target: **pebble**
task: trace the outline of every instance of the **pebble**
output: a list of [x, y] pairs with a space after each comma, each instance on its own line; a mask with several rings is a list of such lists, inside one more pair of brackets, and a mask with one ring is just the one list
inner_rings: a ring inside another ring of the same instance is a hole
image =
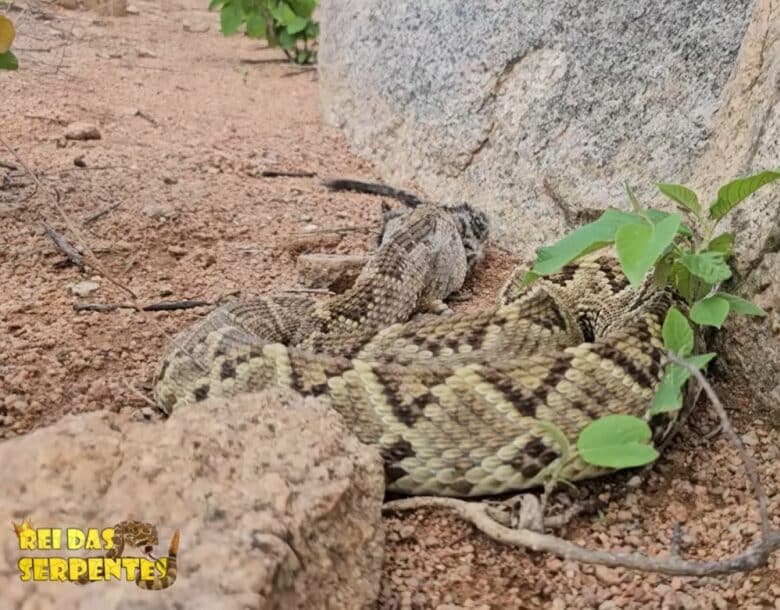
[[759, 441], [755, 431], [751, 431], [741, 436], [741, 439], [744, 444], [749, 446], [753, 446], [757, 445]]
[[94, 281], [85, 280], [69, 286], [71, 292], [77, 296], [84, 297], [88, 296], [96, 291], [100, 288], [100, 284]]
[[157, 56], [156, 54], [151, 51], [147, 49], [142, 48], [138, 48], [140, 49], [137, 49], [137, 56], [140, 58], [156, 58]]
[[616, 585], [620, 583], [621, 579], [619, 575], [615, 573], [614, 569], [609, 568], [601, 565], [596, 565], [594, 572], [596, 577], [605, 584], [610, 585]]
[[73, 122], [67, 126], [64, 134], [65, 138], [71, 140], [94, 140], [101, 139], [101, 134], [98, 128], [95, 124], [86, 122]]
[[154, 219], [171, 219], [178, 216], [178, 211], [173, 207], [155, 203], [152, 203], [145, 206], [141, 211], [147, 216]]

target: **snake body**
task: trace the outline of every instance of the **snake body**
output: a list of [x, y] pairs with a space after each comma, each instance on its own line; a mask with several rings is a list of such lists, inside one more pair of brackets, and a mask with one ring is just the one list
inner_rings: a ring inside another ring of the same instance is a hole
[[[590, 478], [608, 471], [588, 465], [567, 448], [590, 421], [608, 414], [631, 414], [649, 419], [657, 442], [671, 429], [671, 416], [649, 417], [648, 412], [665, 360], [660, 325], [674, 297], [648, 280], [638, 289], [632, 289], [615, 259], [603, 256], [573, 263], [525, 288], [520, 268], [506, 282], [497, 305], [486, 311], [405, 320], [421, 308], [418, 288], [406, 294], [403, 287], [417, 284], [397, 276], [395, 297], [409, 306], [392, 305], [396, 315], [346, 320], [326, 304], [284, 309], [282, 301], [264, 301], [245, 318], [219, 309], [174, 344], [165, 356], [154, 388], [159, 402], [169, 411], [212, 397], [225, 397], [275, 386], [287, 386], [305, 395], [317, 396], [337, 410], [360, 440], [377, 446], [384, 460], [388, 490], [399, 493], [476, 496], [516, 491], [544, 484], [553, 476], [568, 480]], [[428, 237], [429, 251], [420, 264], [430, 278], [450, 274], [436, 298], [455, 288], [464, 275], [443, 261], [459, 248], [441, 248], [444, 242], [430, 224], [409, 243]], [[362, 310], [375, 312], [384, 296], [376, 297], [372, 280], [387, 254], [382, 245], [349, 298], [375, 304]], [[425, 203], [401, 220], [404, 227], [417, 213], [440, 217], [444, 208]], [[290, 336], [293, 328], [304, 328], [304, 338]], [[405, 236], [405, 228], [399, 225], [395, 239]]]

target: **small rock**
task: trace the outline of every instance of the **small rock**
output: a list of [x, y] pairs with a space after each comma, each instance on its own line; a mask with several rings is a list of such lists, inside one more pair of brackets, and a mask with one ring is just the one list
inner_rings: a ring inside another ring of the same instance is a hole
[[627, 483], [626, 485], [630, 488], [638, 488], [641, 484], [642, 480], [639, 476], [635, 475], [635, 476], [631, 477]]
[[759, 441], [755, 431], [751, 431], [741, 436], [741, 439], [744, 444], [750, 446], [756, 446]]
[[303, 228], [303, 232], [308, 233], [314, 232], [315, 231], [319, 228], [318, 225], [311, 223], [313, 224], [308, 224]]
[[134, 5], [132, 5], [128, 4], [125, 11], [127, 15], [138, 15], [140, 14], [140, 10]]
[[561, 599], [560, 598], [556, 598], [552, 600], [550, 607], [551, 610], [566, 610], [566, 606], [565, 602]]
[[69, 286], [71, 292], [77, 296], [82, 297], [88, 296], [96, 291], [100, 288], [100, 284], [94, 281], [85, 280]]
[[84, 159], [84, 154], [76, 156], [73, 160], [74, 165], [78, 167], [86, 167], [87, 165], [86, 161]]
[[142, 415], [147, 419], [151, 419], [154, 415], [154, 411], [151, 407], [147, 406], [148, 407], [142, 407], [140, 410]]
[[167, 251], [177, 257], [183, 256], [183, 255], [187, 254], [188, 250], [182, 246], [178, 246], [172, 245], [167, 248]]
[[595, 576], [606, 585], [616, 585], [620, 583], [621, 579], [619, 575], [615, 573], [615, 570], [601, 565], [596, 565], [594, 572]]
[[154, 219], [171, 219], [178, 216], [178, 212], [174, 207], [153, 203], [144, 207], [142, 211], [147, 216]]
[[163, 178], [163, 182], [168, 185], [173, 185], [178, 183], [178, 179], [172, 176], [166, 176]]
[[95, 124], [84, 122], [74, 122], [67, 126], [64, 135], [66, 139], [73, 140], [94, 140], [101, 139], [101, 134], [98, 128]]
[[147, 49], [141, 48], [137, 50], [137, 57], [142, 58], [156, 58], [157, 56], [156, 54]]

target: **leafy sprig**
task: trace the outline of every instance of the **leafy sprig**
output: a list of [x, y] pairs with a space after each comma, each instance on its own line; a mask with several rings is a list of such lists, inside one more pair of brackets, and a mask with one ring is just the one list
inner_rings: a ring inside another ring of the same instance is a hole
[[247, 36], [260, 39], [266, 39], [272, 47], [280, 47], [290, 60], [298, 64], [313, 63], [316, 59], [316, 44], [319, 33], [319, 24], [311, 18], [320, 0], [210, 0], [209, 11], [220, 7], [220, 21], [222, 33], [227, 36], [237, 32], [242, 25]]
[[[693, 189], [677, 184], [658, 184], [659, 191], [675, 203], [680, 212], [670, 213], [642, 206], [627, 184], [626, 189], [632, 212], [608, 209], [596, 220], [573, 231], [554, 244], [538, 249], [536, 263], [523, 279], [526, 286], [540, 277], [554, 273], [580, 257], [610, 245], [615, 247], [622, 268], [631, 285], [638, 286], [652, 269], [655, 283], [673, 288], [688, 303], [688, 317], [675, 307], [670, 308], [663, 323], [662, 333], [665, 349], [694, 368], [702, 369], [717, 355], [713, 353], [692, 355], [694, 344], [694, 325], [720, 328], [730, 313], [757, 316], [766, 315], [759, 307], [749, 301], [720, 290], [720, 284], [733, 276], [729, 260], [733, 253], [734, 236], [730, 233], [715, 234], [719, 223], [734, 209], [758, 189], [780, 178], [780, 168], [733, 180], [719, 189], [715, 200], [705, 209]], [[592, 422], [581, 431], [577, 443], [577, 450], [582, 460], [593, 465], [614, 468], [639, 466], [654, 461], [659, 455], [652, 445], [651, 429], [644, 419], [626, 415], [609, 415]], [[668, 363], [649, 410], [650, 416], [679, 410], [683, 405], [682, 390], [691, 373], [685, 367]]]

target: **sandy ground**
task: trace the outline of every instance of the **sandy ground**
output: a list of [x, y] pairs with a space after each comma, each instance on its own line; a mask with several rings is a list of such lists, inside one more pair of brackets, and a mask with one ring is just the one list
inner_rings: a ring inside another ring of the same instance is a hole
[[[319, 176], [378, 177], [372, 168], [351, 153], [340, 133], [320, 122], [316, 72], [302, 72], [278, 60], [281, 54], [242, 37], [223, 39], [205, 0], [134, 3], [140, 14], [117, 18], [67, 11], [37, 2], [38, 11], [13, 12], [19, 32], [14, 46], [23, 68], [18, 73], [0, 73], [0, 133], [40, 178], [40, 189], [12, 154], [0, 147], [0, 388], [0, 440], [54, 422], [64, 414], [101, 409], [128, 410], [139, 417], [153, 416], [146, 402], [157, 360], [169, 337], [208, 309], [150, 313], [121, 309], [110, 312], [74, 311], [76, 303], [131, 303], [130, 295], [103, 278], [69, 264], [43, 233], [42, 220], [73, 240], [74, 234], [54, 208], [55, 197], [106, 270], [144, 304], [167, 300], [200, 299], [213, 302], [232, 294], [248, 296], [296, 286], [295, 257], [286, 246], [305, 231], [351, 227], [341, 234], [314, 233], [314, 251], [360, 253], [371, 249], [380, 215], [379, 201], [360, 195], [333, 195], [318, 185]], [[387, 554], [380, 608], [746, 608], [780, 608], [780, 556], [753, 574], [701, 579], [663, 577], [581, 565], [544, 555], [501, 547], [443, 512], [425, 512], [387, 519]], [[561, 534], [596, 548], [667, 553], [674, 523], [683, 524], [683, 553], [692, 559], [720, 558], [741, 550], [757, 536], [756, 508], [735, 454], [721, 436], [705, 439], [715, 420], [703, 408], [651, 473], [634, 488], [625, 486], [628, 476], [588, 486], [601, 501], [600, 512], [576, 518]], [[755, 417], [743, 391], [732, 389], [732, 412], [767, 485], [774, 527], [780, 526], [780, 433]], [[475, 298], [456, 307], [473, 308], [492, 300], [513, 261], [493, 249], [471, 287]], [[100, 130], [99, 140], [67, 140], [64, 133], [73, 122], [89, 122]], [[263, 178], [264, 169], [316, 172], [313, 178]], [[90, 215], [112, 208], [94, 221]]]

